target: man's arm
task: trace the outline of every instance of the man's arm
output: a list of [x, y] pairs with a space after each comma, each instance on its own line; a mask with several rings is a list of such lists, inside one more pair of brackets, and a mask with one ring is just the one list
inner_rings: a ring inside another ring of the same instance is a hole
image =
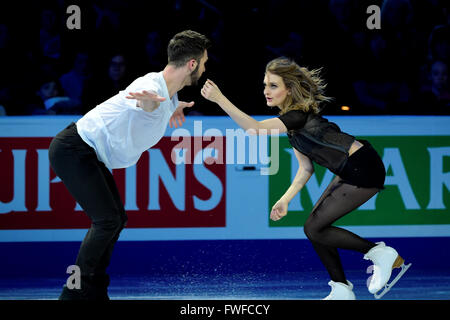
[[169, 125], [171, 128], [173, 127], [177, 128], [179, 124], [180, 128], [185, 121], [185, 117], [184, 114], [183, 109], [187, 107], [191, 107], [194, 105], [194, 101], [188, 102], [179, 101], [178, 107], [177, 108], [172, 115], [169, 121]]
[[151, 112], [155, 110], [159, 107], [160, 103], [161, 102], [166, 100], [166, 98], [162, 97], [157, 94], [153, 92], [152, 92], [144, 90], [141, 92], [130, 92], [128, 96], [125, 97], [128, 99], [133, 99], [137, 100], [137, 107], [141, 108], [145, 111], [147, 112]]

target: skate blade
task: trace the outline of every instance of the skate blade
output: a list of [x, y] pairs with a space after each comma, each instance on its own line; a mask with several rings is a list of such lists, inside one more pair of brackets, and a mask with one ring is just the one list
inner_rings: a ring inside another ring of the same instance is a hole
[[397, 267], [395, 262], [393, 268], [401, 268], [401, 270], [395, 278], [389, 283], [385, 285], [383, 291], [380, 293], [379, 294], [375, 293], [374, 296], [377, 299], [379, 299], [383, 297], [386, 293], [390, 291], [390, 290], [398, 281], [410, 267], [413, 264], [411, 263], [405, 265], [402, 258], [400, 258], [402, 262], [402, 264], [398, 266]]

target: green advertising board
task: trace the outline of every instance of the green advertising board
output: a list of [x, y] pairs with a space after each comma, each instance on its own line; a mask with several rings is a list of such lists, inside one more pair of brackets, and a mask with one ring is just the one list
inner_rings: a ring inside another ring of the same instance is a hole
[[[335, 225], [348, 226], [378, 226], [401, 225], [429, 225], [450, 224], [450, 136], [357, 136], [358, 139], [364, 139], [369, 141], [382, 157], [387, 173], [384, 189], [358, 209], [338, 220]], [[290, 203], [287, 216], [275, 222], [269, 219], [269, 227], [303, 226], [313, 206], [334, 176], [331, 172], [315, 163], [315, 172], [306, 185]], [[269, 176], [269, 209], [282, 196], [289, 186], [298, 169], [298, 164], [287, 137], [279, 137], [279, 159], [280, 163], [278, 174]]]

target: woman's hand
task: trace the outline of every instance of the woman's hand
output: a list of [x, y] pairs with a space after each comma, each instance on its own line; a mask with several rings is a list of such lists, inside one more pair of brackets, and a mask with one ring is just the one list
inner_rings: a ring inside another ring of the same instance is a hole
[[276, 221], [284, 217], [287, 213], [288, 204], [286, 201], [280, 200], [275, 203], [275, 204], [272, 208], [272, 210], [270, 214], [270, 218], [274, 221]]
[[[169, 121], [169, 125], [171, 128], [173, 127], [177, 128], [179, 124], [180, 128], [185, 121], [185, 117], [184, 114], [183, 109], [187, 107], [192, 107], [195, 103], [192, 101], [188, 103], [188, 102], [179, 101], [178, 107], [177, 108], [172, 115]], [[177, 126], [177, 122], [178, 120], [178, 124]]]
[[217, 85], [212, 81], [208, 79], [205, 83], [201, 91], [202, 96], [208, 100], [213, 102], [218, 103], [219, 100], [223, 95]]

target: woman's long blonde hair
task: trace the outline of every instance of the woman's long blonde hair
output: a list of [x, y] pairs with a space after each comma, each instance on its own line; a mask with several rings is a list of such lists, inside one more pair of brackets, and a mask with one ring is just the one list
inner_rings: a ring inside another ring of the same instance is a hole
[[284, 57], [280, 57], [269, 62], [266, 67], [266, 72], [280, 76], [283, 80], [286, 86], [291, 92], [291, 94], [287, 96], [281, 108], [280, 114], [283, 114], [291, 110], [300, 110], [307, 112], [319, 113], [321, 111], [320, 104], [323, 102], [328, 102], [332, 100], [332, 98], [325, 96], [324, 92], [326, 85], [320, 75], [321, 69], [317, 69], [309, 70], [305, 67], [301, 67], [291, 59]]

